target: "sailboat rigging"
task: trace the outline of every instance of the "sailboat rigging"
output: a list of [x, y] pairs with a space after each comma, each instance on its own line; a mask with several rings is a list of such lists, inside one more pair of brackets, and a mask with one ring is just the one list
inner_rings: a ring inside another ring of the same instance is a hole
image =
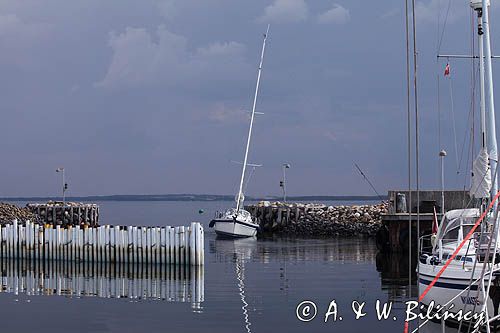
[[[470, 0], [470, 6], [477, 15], [477, 33], [479, 53], [481, 138], [481, 148], [474, 162], [470, 193], [473, 198], [463, 209], [452, 210], [445, 213], [433, 242], [428, 246], [422, 247], [419, 255], [418, 274], [418, 283], [421, 294], [419, 298], [425, 308], [431, 307], [432, 302], [439, 304], [442, 310], [455, 313], [471, 311], [484, 317], [484, 321], [479, 323], [486, 332], [490, 332], [492, 327], [500, 325], [500, 260], [496, 257], [499, 250], [498, 204], [497, 200], [499, 196], [497, 181], [497, 148], [494, 104], [489, 21], [490, 0]], [[420, 239], [420, 244], [426, 244], [426, 235]], [[466, 323], [461, 321], [456, 324], [460, 327]], [[467, 322], [472, 327], [478, 323]]]
[[244, 192], [251, 174], [248, 178], [247, 182], [245, 182], [247, 166], [252, 166], [255, 170], [256, 165], [249, 164], [248, 159], [255, 116], [257, 114], [256, 109], [259, 92], [263, 64], [267, 38], [269, 33], [269, 24], [264, 35], [259, 64], [255, 91], [253, 100], [253, 104], [244, 157], [242, 165], [242, 169], [238, 192], [236, 196], [236, 209], [230, 209], [223, 213], [217, 212], [215, 218], [210, 223], [210, 227], [213, 227], [218, 235], [229, 237], [252, 237], [256, 235], [259, 228], [258, 224], [254, 222], [249, 212], [243, 209], [243, 205], [245, 197]]

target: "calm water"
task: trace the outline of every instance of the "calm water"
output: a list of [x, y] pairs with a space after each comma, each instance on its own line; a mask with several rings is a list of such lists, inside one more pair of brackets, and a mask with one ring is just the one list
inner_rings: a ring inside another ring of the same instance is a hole
[[[403, 332], [404, 304], [408, 296], [407, 280], [409, 269], [407, 259], [395, 256], [389, 259], [378, 254], [374, 242], [366, 239], [337, 239], [321, 240], [287, 239], [242, 240], [232, 241], [216, 239], [213, 230], [206, 228], [206, 256], [204, 270], [163, 269], [156, 267], [87, 267], [76, 265], [59, 265], [44, 267], [6, 262], [2, 263], [2, 292], [0, 296], [2, 330], [6, 332], [198, 332], [366, 332]], [[101, 202], [101, 223], [149, 225], [184, 225], [192, 221], [199, 221], [207, 225], [215, 210], [227, 207], [228, 202]], [[300, 322], [296, 316], [296, 306], [304, 300], [314, 301], [317, 307], [317, 316], [310, 322]], [[380, 321], [376, 319], [375, 304], [377, 300], [394, 303], [390, 319]], [[324, 322], [324, 316], [332, 299], [336, 301], [341, 320]], [[364, 311], [368, 314], [359, 320], [355, 320], [351, 305], [352, 300], [366, 303]], [[427, 328], [426, 332], [439, 332], [439, 326]]]

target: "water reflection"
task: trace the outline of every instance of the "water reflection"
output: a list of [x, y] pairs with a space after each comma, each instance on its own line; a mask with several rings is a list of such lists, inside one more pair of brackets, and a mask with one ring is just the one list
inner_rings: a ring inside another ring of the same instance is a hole
[[210, 254], [214, 254], [216, 262], [225, 262], [233, 260], [235, 251], [238, 251], [238, 255], [244, 256], [248, 260], [263, 263], [267, 263], [286, 260], [286, 262], [293, 263], [304, 261], [336, 262], [340, 261], [369, 262], [375, 262], [377, 250], [373, 241], [368, 239], [359, 238], [340, 241], [336, 239], [330, 239], [326, 240], [320, 239], [267, 238], [252, 241], [243, 239], [234, 241], [239, 243], [235, 246], [227, 244], [232, 240], [214, 239], [209, 241], [209, 248]]
[[[371, 262], [374, 279], [378, 279], [375, 267], [377, 260], [377, 249], [372, 240], [362, 239], [304, 239], [247, 239], [231, 240], [215, 238], [208, 240], [209, 261], [206, 265], [214, 265], [221, 263], [233, 268], [233, 281], [240, 295], [230, 295], [235, 300], [239, 298], [239, 310], [243, 332], [252, 332], [251, 322], [257, 320], [258, 312], [252, 309], [258, 308], [261, 304], [251, 304], [259, 298], [255, 296], [263, 290], [255, 287], [249, 290], [245, 282], [245, 266], [262, 267], [261, 264], [271, 264], [266, 266], [266, 273], [275, 272], [274, 268], [279, 268], [280, 292], [291, 296], [294, 303], [297, 299], [297, 290], [289, 287], [289, 278], [293, 280], [292, 286], [302, 285], [304, 280], [309, 280], [308, 274], [303, 274], [300, 267], [307, 265], [307, 270], [316, 269], [309, 265], [319, 262], [318, 272], [329, 266], [322, 263], [332, 263], [332, 277], [339, 273], [339, 264], [356, 264], [365, 265]], [[384, 274], [391, 271], [382, 266], [382, 290], [391, 289], [395, 299], [402, 301], [406, 299], [406, 285], [394, 283]], [[323, 292], [332, 292], [332, 286], [327, 278], [323, 281], [319, 278], [317, 283], [324, 283]], [[409, 269], [407, 265], [399, 269], [406, 271], [406, 281]], [[404, 277], [400, 275], [401, 283], [405, 281]], [[315, 288], [311, 288], [311, 295], [315, 293]], [[257, 273], [253, 270], [253, 278]]]
[[252, 253], [254, 253], [257, 248], [257, 240], [254, 238], [248, 238], [244, 239], [238, 239], [234, 240], [222, 239], [216, 239], [212, 244], [217, 251], [224, 257], [231, 256], [235, 266], [236, 280], [239, 292], [239, 296], [242, 304], [241, 308], [242, 312], [245, 329], [247, 333], [251, 333], [251, 323], [248, 310], [249, 303], [246, 301], [245, 278], [245, 263], [252, 258]]
[[29, 296], [40, 295], [55, 295], [71, 297], [80, 297], [89, 296], [107, 298], [124, 298], [136, 301], [143, 300], [159, 300], [173, 302], [191, 302], [194, 311], [202, 311], [201, 305], [204, 300], [204, 274], [203, 267], [191, 267], [168, 265], [136, 265], [101, 263], [83, 263], [56, 261], [49, 262], [0, 259], [1, 278], [0, 285], [0, 293], [25, 294]]
[[[410, 265], [408, 254], [402, 253], [384, 253], [378, 252], [376, 256], [376, 266], [377, 270], [380, 274], [382, 289], [387, 291], [390, 301], [397, 301], [406, 300], [412, 297], [416, 297], [418, 292], [416, 283], [417, 279], [416, 269], [417, 267], [417, 263], [415, 259], [412, 259], [411, 266]], [[409, 276], [411, 276], [411, 290], [409, 287]]]

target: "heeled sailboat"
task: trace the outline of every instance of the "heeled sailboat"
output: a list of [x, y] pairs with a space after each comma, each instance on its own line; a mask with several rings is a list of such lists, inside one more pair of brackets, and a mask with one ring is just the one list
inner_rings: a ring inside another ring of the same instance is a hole
[[236, 196], [236, 207], [228, 209], [224, 212], [217, 212], [215, 218], [210, 222], [209, 226], [214, 228], [216, 233], [220, 236], [233, 238], [250, 237], [255, 237], [259, 229], [259, 225], [255, 223], [250, 213], [244, 209], [244, 188], [247, 166], [253, 166], [248, 161], [249, 150], [251, 141], [254, 120], [256, 113], [256, 107], [260, 84], [263, 63], [267, 38], [269, 30], [269, 25], [264, 36], [261, 53], [260, 62], [258, 70], [257, 80], [248, 134], [241, 176], [239, 186], [239, 190]]

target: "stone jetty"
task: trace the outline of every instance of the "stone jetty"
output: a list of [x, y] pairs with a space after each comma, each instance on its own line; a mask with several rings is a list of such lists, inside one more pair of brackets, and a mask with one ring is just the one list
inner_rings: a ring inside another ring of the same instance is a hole
[[39, 222], [39, 218], [38, 215], [34, 214], [31, 210], [27, 208], [23, 208], [13, 204], [5, 203], [0, 203], [0, 225], [10, 224], [15, 218], [20, 223], [25, 223], [26, 221]]
[[29, 203], [24, 207], [20, 207], [14, 204], [4, 203], [0, 203], [0, 225], [11, 224], [15, 219], [20, 225], [24, 225], [26, 221], [36, 224], [44, 224], [66, 226], [71, 225], [90, 226], [95, 227], [99, 225], [99, 206], [94, 204], [75, 202], [68, 202], [64, 203], [55, 201], [50, 201], [46, 203]]
[[388, 209], [388, 203], [384, 202], [376, 205], [351, 205], [329, 206], [322, 204], [287, 203], [262, 201], [257, 204], [246, 207], [259, 224], [263, 232], [270, 232], [280, 234], [295, 236], [317, 237], [352, 236], [374, 236], [381, 225], [381, 215], [386, 213]]
[[46, 203], [30, 203], [26, 205], [26, 208], [39, 217], [43, 223], [47, 224], [64, 226], [73, 225], [90, 226], [95, 227], [99, 225], [99, 207], [97, 204], [77, 202], [70, 202], [50, 201]]

